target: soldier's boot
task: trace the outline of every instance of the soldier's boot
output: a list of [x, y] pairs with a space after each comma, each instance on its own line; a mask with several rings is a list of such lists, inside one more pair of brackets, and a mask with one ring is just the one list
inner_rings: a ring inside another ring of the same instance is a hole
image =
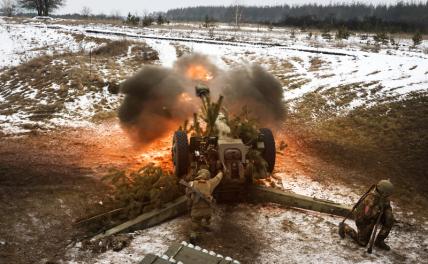
[[375, 242], [375, 246], [381, 249], [389, 251], [390, 250], [390, 246], [387, 245], [384, 240], [386, 239], [389, 234], [391, 227], [390, 225], [384, 225], [381, 230], [380, 230]]
[[391, 247], [387, 245], [384, 240], [387, 238], [393, 225], [394, 221], [392, 214], [393, 213], [389, 210], [390, 211], [385, 211], [384, 217], [382, 219], [382, 227], [378, 234], [375, 242], [375, 246], [381, 249], [389, 251]]
[[191, 229], [189, 238], [189, 242], [193, 244], [197, 244], [200, 237], [201, 225], [201, 219], [197, 218], [192, 218]]
[[344, 223], [341, 223], [339, 226], [339, 235], [343, 238], [347, 235], [357, 242], [359, 242], [358, 239], [358, 235], [356, 231], [348, 225]]
[[197, 232], [192, 231], [190, 234], [189, 241], [190, 243], [195, 245], [195, 243], [196, 245], [198, 241], [198, 237], [199, 237], [197, 233]]
[[390, 246], [387, 245], [384, 240], [382, 240], [376, 239], [375, 244], [376, 247], [384, 250], [388, 251], [390, 250]]

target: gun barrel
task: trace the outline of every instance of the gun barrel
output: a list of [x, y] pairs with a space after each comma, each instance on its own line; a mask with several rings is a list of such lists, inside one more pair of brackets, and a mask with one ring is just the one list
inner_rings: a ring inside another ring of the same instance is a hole
[[203, 98], [209, 97], [210, 92], [209, 88], [205, 85], [201, 84], [197, 84], [195, 88], [195, 92], [198, 97]]

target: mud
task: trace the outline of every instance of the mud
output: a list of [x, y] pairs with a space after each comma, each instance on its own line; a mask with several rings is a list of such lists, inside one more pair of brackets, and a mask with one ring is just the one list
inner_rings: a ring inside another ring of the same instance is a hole
[[[3, 137], [0, 146], [0, 207], [2, 211], [0, 215], [0, 263], [45, 263], [49, 260], [53, 261], [63, 259], [67, 246], [77, 238], [82, 238], [85, 234], [73, 225], [74, 221], [87, 215], [96, 207], [101, 207], [99, 203], [109, 189], [101, 183], [100, 179], [110, 167], [125, 168], [138, 167], [151, 161], [156, 161], [167, 169], [171, 166], [169, 159], [169, 138], [163, 139], [144, 151], [134, 149], [131, 143], [119, 126], [112, 124], [105, 124], [95, 128], [54, 131], [47, 134], [32, 134], [20, 137]], [[278, 153], [276, 172], [289, 174], [298, 173], [310, 176], [313, 180], [322, 183], [335, 183], [351, 186], [361, 193], [375, 180], [363, 172], [336, 166], [312, 155], [299, 138], [284, 132], [276, 135], [277, 142], [284, 140], [288, 147]], [[222, 216], [214, 221], [213, 230], [202, 238], [201, 246], [241, 260], [245, 264], [258, 257], [260, 252], [270, 248], [269, 241], [260, 239], [264, 227], [250, 225], [234, 221], [236, 213], [247, 214], [250, 222], [255, 216], [251, 208], [228, 205], [223, 208]], [[420, 203], [407, 203], [408, 197], [394, 197], [393, 200], [398, 206], [414, 212], [413, 218], [423, 220], [427, 215], [426, 211], [420, 209], [427, 201], [426, 197], [415, 193], [412, 197], [419, 197]], [[177, 234], [183, 240], [187, 239], [188, 224], [184, 224]], [[396, 229], [405, 231], [406, 223], [399, 223]], [[293, 229], [293, 224], [283, 223], [283, 228]]]
[[74, 221], [87, 215], [95, 208], [102, 206], [98, 203], [103, 199], [108, 189], [99, 179], [111, 166], [122, 167], [129, 167], [143, 161], [136, 159], [140, 153], [127, 144], [127, 140], [120, 130], [108, 124], [101, 127], [101, 131], [86, 129], [71, 129], [43, 134], [35, 133], [18, 137], [3, 137], [0, 146], [0, 206], [1, 210], [0, 219], [0, 263], [36, 263], [51, 260], [60, 259], [66, 248], [72, 241], [86, 235], [73, 226]]

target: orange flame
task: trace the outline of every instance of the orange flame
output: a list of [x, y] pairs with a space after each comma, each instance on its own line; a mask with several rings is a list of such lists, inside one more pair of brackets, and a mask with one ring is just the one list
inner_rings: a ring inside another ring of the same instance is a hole
[[192, 98], [188, 93], [184, 92], [180, 94], [179, 101], [183, 103], [190, 102], [192, 101]]
[[193, 80], [208, 81], [212, 79], [213, 77], [211, 73], [202, 65], [198, 64], [199, 65], [190, 65], [188, 69], [187, 70], [186, 75], [189, 79]]

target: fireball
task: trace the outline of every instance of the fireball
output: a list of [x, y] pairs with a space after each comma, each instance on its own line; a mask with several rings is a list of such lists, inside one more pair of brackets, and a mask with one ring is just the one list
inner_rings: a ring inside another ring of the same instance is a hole
[[212, 79], [214, 77], [213, 76], [210, 71], [209, 71], [202, 65], [198, 65], [190, 65], [187, 70], [186, 75], [189, 79], [197, 81], [208, 81]]
[[187, 103], [192, 101], [192, 97], [190, 96], [191, 95], [185, 92], [184, 92], [180, 94], [179, 99], [180, 103]]

